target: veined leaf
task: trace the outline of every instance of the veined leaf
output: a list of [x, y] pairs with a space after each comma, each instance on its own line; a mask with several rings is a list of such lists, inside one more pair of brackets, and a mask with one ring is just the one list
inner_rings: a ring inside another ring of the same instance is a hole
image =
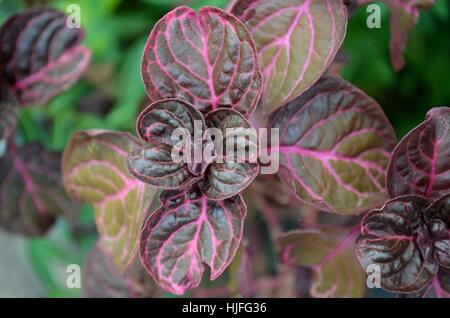
[[[187, 102], [177, 99], [164, 99], [153, 103], [140, 114], [137, 121], [137, 133], [143, 141], [147, 142], [147, 145], [129, 154], [127, 161], [127, 166], [130, 172], [137, 178], [142, 181], [154, 186], [166, 189], [172, 189], [185, 187], [190, 185], [199, 180], [204, 171], [202, 167], [198, 172], [194, 166], [194, 161], [186, 162], [188, 154], [184, 154], [186, 143], [187, 142], [191, 148], [191, 155], [194, 155], [194, 142], [198, 142], [202, 143], [202, 140], [198, 141], [194, 131], [199, 130], [202, 138], [206, 127], [203, 116], [194, 106]], [[190, 138], [190, 140], [184, 140], [182, 147], [177, 144], [181, 140], [175, 139], [180, 136], [173, 135], [176, 129], [184, 129], [183, 138]], [[172, 152], [177, 149], [181, 159], [180, 163], [173, 160]], [[190, 136], [184, 136], [187, 132]]]
[[283, 235], [277, 242], [284, 261], [292, 264], [310, 267], [313, 271], [313, 277], [310, 292], [313, 297], [363, 297], [365, 292], [365, 273], [360, 267], [354, 251], [356, 237], [355, 233], [341, 228], [326, 228], [322, 229], [315, 229], [299, 230]]
[[152, 202], [156, 191], [133, 177], [126, 168], [125, 163], [128, 153], [142, 146], [140, 142], [129, 134], [120, 132], [96, 131], [81, 131], [74, 133], [63, 155], [62, 166], [64, 186], [71, 197], [94, 205], [96, 224], [100, 234], [100, 247], [111, 256], [119, 272], [124, 272], [137, 252], [137, 248], [139, 231], [144, 220], [146, 212]]
[[[209, 113], [205, 119], [207, 126], [216, 128], [220, 130], [223, 137], [222, 141], [215, 143], [216, 147], [223, 147], [222, 151], [216, 149], [216, 153], [222, 158], [221, 162], [214, 162], [210, 164], [202, 181], [200, 187], [203, 193], [210, 199], [223, 199], [234, 196], [244, 190], [256, 177], [259, 173], [259, 165], [256, 160], [252, 161], [252, 151], [257, 154], [257, 145], [253, 143], [256, 141], [256, 133], [246, 119], [239, 113], [231, 109], [219, 109]], [[228, 149], [229, 145], [233, 145], [233, 149]], [[255, 138], [251, 138], [252, 133]]]
[[143, 141], [151, 143], [173, 145], [179, 140], [172, 140], [172, 135], [175, 129], [179, 128], [186, 129], [192, 138], [194, 135], [194, 129], [196, 120], [199, 125], [198, 129], [205, 129], [204, 119], [201, 113], [191, 104], [179, 99], [163, 99], [155, 102], [141, 112], [138, 117], [136, 130], [138, 135]]
[[434, 278], [428, 285], [428, 286], [416, 293], [402, 294], [398, 294], [399, 298], [450, 298], [450, 274], [443, 272]]
[[345, 214], [357, 214], [381, 204], [385, 198], [385, 175], [390, 153], [396, 144], [395, 132], [378, 104], [364, 93], [342, 79], [331, 77], [324, 77], [306, 92], [271, 116], [269, 127], [280, 129], [280, 142], [279, 146], [280, 160], [280, 177], [299, 198], [321, 210]]
[[438, 264], [443, 268], [450, 269], [450, 193], [448, 193], [429, 206], [424, 213], [426, 222], [426, 235], [432, 243], [431, 249], [432, 255]]
[[57, 215], [74, 215], [74, 206], [62, 188], [62, 179], [59, 172], [60, 158], [59, 154], [47, 152], [35, 143], [17, 149], [10, 143], [6, 154], [0, 161], [0, 227], [14, 233], [31, 236], [37, 236], [45, 234], [52, 225]]
[[79, 45], [84, 36], [82, 29], [78, 28], [68, 28], [67, 23], [68, 17], [61, 12], [51, 9], [45, 8], [43, 9], [32, 9], [10, 17], [3, 25], [0, 30], [0, 63], [1, 75], [16, 94], [22, 105], [37, 104], [44, 104], [77, 81], [90, 62], [90, 52], [87, 48]]
[[264, 112], [271, 113], [294, 99], [310, 87], [326, 70], [332, 61], [342, 43], [345, 36], [347, 23], [347, 9], [342, 0], [237, 0], [229, 11], [245, 23], [253, 36], [258, 53], [258, 60], [262, 70], [264, 79], [264, 91], [260, 106]]
[[362, 234], [359, 239], [356, 251], [361, 264], [365, 270], [370, 266], [379, 266], [381, 275], [381, 287], [387, 290], [405, 293], [417, 292], [426, 286], [438, 272], [438, 265], [433, 258], [428, 257], [423, 245], [417, 237], [422, 227], [422, 216], [428, 202], [424, 197], [407, 195], [390, 200], [379, 210], [373, 210], [366, 214], [362, 222]]
[[387, 173], [387, 191], [391, 197], [409, 194], [417, 194], [435, 200], [450, 192], [450, 108], [446, 107], [436, 108], [429, 111], [424, 122], [408, 133], [399, 143], [393, 152], [390, 161]]
[[162, 207], [155, 211], [144, 224], [140, 240], [140, 252], [141, 262], [162, 288], [172, 293], [182, 295], [187, 289], [196, 287], [200, 284], [205, 265], [209, 266], [211, 280], [217, 278], [228, 266], [233, 259], [242, 237], [243, 231], [243, 223], [246, 213], [246, 207], [240, 195], [235, 196], [224, 200], [212, 201], [203, 196], [197, 186], [181, 191], [177, 190], [165, 191], [161, 194]]
[[243, 114], [250, 114], [256, 106], [262, 89], [262, 77], [257, 62], [256, 51], [252, 37], [242, 22], [226, 12], [216, 8], [208, 7], [202, 7], [197, 15], [195, 11], [187, 7], [179, 7], [170, 12], [157, 23], [151, 33], [144, 51], [142, 62], [142, 76], [149, 97], [153, 101], [165, 98], [180, 98], [193, 104], [204, 114], [220, 107], [234, 108]]
[[136, 178], [155, 187], [166, 189], [174, 189], [183, 188], [191, 185], [200, 180], [201, 176], [197, 176], [192, 173], [187, 163], [183, 160], [179, 162], [175, 162], [172, 157], [172, 153], [173, 147], [166, 144], [161, 144], [149, 143], [143, 147], [133, 151], [128, 156], [126, 164], [129, 171]]

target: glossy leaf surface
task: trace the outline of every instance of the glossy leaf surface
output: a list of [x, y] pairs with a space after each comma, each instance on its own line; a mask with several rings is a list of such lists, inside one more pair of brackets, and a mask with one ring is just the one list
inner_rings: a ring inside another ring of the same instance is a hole
[[387, 189], [390, 196], [393, 197], [409, 194], [415, 194], [424, 196], [430, 199], [435, 200], [450, 192], [450, 108], [446, 107], [432, 109], [428, 112], [425, 121], [408, 133], [399, 143], [393, 152], [391, 157], [387, 174]]
[[[256, 160], [252, 160], [252, 155], [251, 150], [257, 151], [256, 139], [249, 138], [252, 136], [256, 137], [256, 133], [244, 117], [236, 111], [229, 109], [219, 109], [208, 114], [205, 119], [207, 126], [216, 128], [221, 131], [223, 138], [221, 142], [215, 143], [217, 148], [222, 147], [222, 151], [216, 149], [216, 153], [220, 156], [221, 162], [214, 162], [210, 164], [202, 181], [201, 186], [201, 190], [208, 198], [215, 199], [224, 199], [235, 195], [241, 192], [252, 182], [259, 172], [259, 165]], [[234, 148], [229, 149], [230, 145]]]
[[162, 207], [155, 211], [145, 223], [141, 234], [140, 251], [141, 262], [162, 288], [172, 293], [181, 295], [188, 289], [196, 287], [200, 284], [206, 264], [209, 268], [211, 280], [216, 279], [228, 266], [233, 259], [242, 237], [243, 231], [243, 223], [246, 213], [246, 207], [240, 195], [227, 199], [218, 201], [212, 201], [203, 196], [198, 188], [194, 187], [181, 191], [177, 190], [165, 191], [161, 194]]
[[357, 214], [381, 204], [385, 197], [385, 175], [390, 153], [396, 142], [395, 133], [381, 108], [376, 102], [361, 91], [340, 78], [324, 77], [306, 92], [271, 116], [269, 127], [279, 129], [280, 177], [299, 198], [319, 209], [344, 214]]
[[152, 101], [164, 98], [180, 98], [193, 104], [204, 114], [220, 107], [234, 108], [243, 114], [250, 114], [256, 106], [261, 92], [262, 84], [262, 77], [257, 62], [256, 50], [251, 36], [242, 22], [226, 12], [216, 8], [208, 7], [202, 7], [198, 13], [187, 7], [178, 7], [166, 15], [156, 24], [151, 33], [144, 51], [142, 62], [142, 76], [148, 95]]
[[379, 266], [381, 275], [381, 287], [387, 290], [405, 293], [417, 292], [426, 286], [435, 276], [439, 268], [437, 263], [426, 252], [420, 238], [422, 229], [423, 213], [428, 204], [427, 200], [418, 196], [402, 196], [389, 201], [379, 210], [373, 210], [364, 217], [362, 224], [362, 234], [359, 239], [357, 247], [357, 255], [364, 269], [374, 265]]

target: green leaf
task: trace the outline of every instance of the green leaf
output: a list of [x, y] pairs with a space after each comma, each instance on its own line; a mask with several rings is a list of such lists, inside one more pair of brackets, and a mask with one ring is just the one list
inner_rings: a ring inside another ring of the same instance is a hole
[[354, 252], [355, 246], [356, 232], [340, 228], [325, 228], [321, 229], [310, 229], [293, 231], [281, 237], [277, 242], [284, 261], [292, 264], [310, 267], [313, 271], [313, 278], [310, 292], [313, 297], [363, 297], [365, 290], [365, 273], [360, 266]]
[[258, 59], [264, 78], [264, 88], [260, 106], [264, 112], [271, 113], [301, 94], [311, 86], [326, 70], [334, 58], [345, 37], [347, 22], [347, 9], [342, 0], [257, 0], [253, 1], [237, 0], [231, 7], [229, 11], [246, 24], [255, 41], [258, 52]]
[[156, 191], [136, 179], [130, 174], [125, 166], [125, 161], [129, 152], [141, 147], [140, 142], [128, 133], [90, 130], [76, 132], [69, 142], [63, 156], [62, 166], [64, 186], [70, 196], [81, 201], [93, 204], [95, 211], [96, 222], [100, 235], [100, 247], [114, 258], [114, 263], [119, 271], [123, 272], [136, 254], [137, 248], [138, 234], [147, 211], [155, 195]]

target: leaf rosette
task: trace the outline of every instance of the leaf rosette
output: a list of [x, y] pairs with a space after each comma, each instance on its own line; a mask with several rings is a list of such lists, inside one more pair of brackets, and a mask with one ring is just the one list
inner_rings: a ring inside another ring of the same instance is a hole
[[[244, 190], [259, 173], [259, 165], [255, 157], [251, 155], [253, 151], [257, 152], [257, 146], [252, 141], [256, 134], [242, 114], [230, 108], [220, 108], [209, 113], [205, 117], [192, 105], [185, 101], [176, 99], [166, 99], [155, 102], [148, 107], [139, 115], [137, 123], [137, 133], [142, 140], [146, 142], [145, 146], [130, 153], [127, 160], [127, 166], [129, 170], [136, 178], [153, 186], [165, 189], [182, 189], [198, 183], [203, 194], [211, 200], [222, 200], [233, 196]], [[182, 127], [184, 133], [182, 142], [173, 137], [175, 130]], [[180, 156], [174, 159], [174, 153]], [[201, 158], [195, 156], [200, 152]]]
[[407, 195], [398, 197], [386, 202], [380, 210], [373, 210], [364, 217], [361, 228], [362, 234], [358, 240], [357, 254], [362, 266], [365, 270], [371, 265], [379, 265], [381, 276], [381, 287], [387, 290], [403, 293], [410, 293], [417, 292], [429, 284], [438, 273], [439, 268], [450, 269], [450, 236], [449, 232], [450, 218], [450, 194], [432, 203], [423, 197], [415, 195]]

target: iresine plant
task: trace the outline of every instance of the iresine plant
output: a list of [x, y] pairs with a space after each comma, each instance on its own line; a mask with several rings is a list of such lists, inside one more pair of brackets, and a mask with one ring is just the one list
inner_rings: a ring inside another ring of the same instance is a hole
[[[279, 140], [269, 142], [266, 152], [279, 156], [278, 175], [297, 198], [315, 209], [342, 215], [357, 215], [381, 206], [386, 199], [385, 180], [389, 159], [396, 144], [395, 133], [380, 106], [363, 92], [339, 77], [324, 76], [342, 43], [346, 32], [348, 9], [343, 1], [297, 1], [236, 1], [227, 11], [207, 6], [196, 12], [186, 7], [178, 7], [158, 21], [151, 32], [144, 50], [141, 69], [143, 82], [151, 104], [137, 117], [136, 128], [137, 138], [125, 132], [81, 131], [74, 134], [65, 151], [62, 164], [65, 188], [73, 198], [93, 204], [100, 236], [97, 251], [111, 257], [116, 273], [124, 279], [130, 266], [138, 262], [160, 287], [174, 294], [181, 294], [200, 285], [205, 269], [213, 281], [224, 272], [238, 253], [239, 260], [245, 260], [245, 250], [239, 247], [242, 239], [247, 207], [241, 194], [245, 190], [250, 201], [257, 197], [258, 176], [266, 164], [248, 154], [243, 161], [235, 161], [240, 149], [246, 151], [253, 147], [246, 134], [236, 133], [230, 144], [228, 129], [237, 129], [241, 132], [263, 127], [278, 133]], [[355, 243], [360, 227], [350, 230], [344, 225], [336, 227], [316, 227], [282, 235], [278, 240], [281, 262], [310, 267], [313, 271], [312, 294], [316, 296], [363, 296], [365, 280], [364, 273], [355, 255]], [[182, 128], [189, 140], [181, 147], [178, 139], [172, 137]], [[196, 152], [209, 153], [209, 160], [195, 161]], [[345, 274], [353, 281], [348, 287], [341, 281]], [[211, 129], [220, 132], [218, 139], [207, 133]], [[224, 152], [223, 144], [231, 145], [234, 152]], [[188, 160], [175, 161], [174, 153]], [[203, 132], [196, 136], [196, 128]]]
[[60, 168], [61, 154], [46, 151], [40, 144], [21, 144], [19, 138], [15, 138], [15, 130], [21, 107], [46, 104], [49, 100], [70, 87], [78, 80], [90, 61], [90, 50], [80, 44], [84, 36], [82, 29], [69, 29], [66, 24], [67, 16], [56, 10], [43, 8], [30, 10], [12, 16], [0, 27], [0, 145], [2, 145], [0, 152], [0, 228], [19, 234], [34, 236], [45, 234], [59, 215], [75, 216], [78, 211], [63, 189]]
[[[243, 295], [250, 295], [258, 283], [253, 282], [248, 250], [251, 237], [243, 244], [245, 219], [255, 204], [269, 220], [271, 238], [275, 241], [282, 266], [306, 269], [313, 274], [308, 279], [308, 294], [317, 297], [364, 297], [367, 267], [379, 266], [380, 286], [387, 290], [421, 296], [445, 296], [446, 269], [449, 265], [449, 203], [448, 176], [449, 108], [432, 109], [425, 121], [397, 144], [395, 132], [377, 102], [339, 76], [331, 76], [335, 58], [345, 37], [349, 10], [368, 1], [320, 0], [236, 0], [225, 10], [205, 6], [197, 12], [187, 7], [177, 7], [156, 23], [148, 38], [142, 57], [141, 75], [150, 103], [136, 118], [136, 137], [129, 133], [98, 130], [78, 131], [73, 134], [64, 152], [61, 167], [64, 188], [72, 199], [93, 205], [99, 240], [86, 259], [83, 272], [83, 292], [85, 296], [116, 296], [147, 297], [161, 294], [156, 285], [169, 292], [180, 295], [199, 286], [205, 271], [213, 281], [228, 268]], [[18, 114], [18, 105], [42, 104], [76, 81], [89, 62], [89, 51], [80, 44], [82, 31], [65, 27], [65, 16], [55, 10], [42, 9], [27, 11], [8, 20], [0, 30], [1, 100], [0, 137], [8, 141], [1, 172], [0, 220], [3, 227], [33, 235], [43, 235], [61, 210], [66, 195], [58, 193], [59, 171], [53, 164], [57, 157], [41, 156], [44, 152], [15, 149], [11, 136]], [[420, 9], [430, 5], [432, 1], [385, 1], [391, 12], [393, 65], [398, 69], [403, 65], [403, 53], [408, 31], [416, 21]], [[305, 207], [334, 216], [333, 222], [310, 224], [303, 222], [300, 229], [283, 234], [276, 214], [288, 209], [276, 203], [292, 197], [297, 201], [289, 206], [290, 213]], [[271, 163], [263, 159], [263, 154], [277, 161], [276, 177], [264, 174]], [[266, 128], [267, 135], [255, 134], [260, 128]]]

